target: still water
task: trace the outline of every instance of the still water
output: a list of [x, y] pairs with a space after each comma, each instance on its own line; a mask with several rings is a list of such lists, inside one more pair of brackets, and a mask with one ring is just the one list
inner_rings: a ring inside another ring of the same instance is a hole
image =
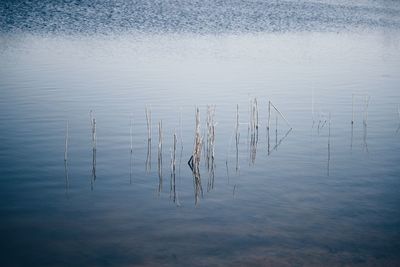
[[[0, 66], [0, 250], [2, 266], [342, 266], [397, 266], [400, 261], [400, 113], [400, 57], [399, 4], [391, 1], [332, 2], [326, 1], [294, 1], [267, 3], [242, 1], [239, 7], [227, 2], [207, 1], [212, 6], [198, 2], [174, 1], [131, 4], [126, 1], [95, 3], [67, 1], [19, 2], [1, 3]], [[188, 165], [193, 149], [195, 134], [195, 107], [200, 109], [201, 132], [207, 145], [207, 105], [215, 105], [215, 159], [211, 168], [207, 168], [204, 148], [200, 163], [200, 184]], [[250, 103], [255, 97], [258, 105], [258, 129], [255, 143], [250, 127]], [[177, 139], [175, 172], [171, 171], [171, 156], [175, 132]], [[151, 143], [148, 138], [145, 108], [151, 111]], [[280, 111], [289, 124], [273, 108], [267, 132], [269, 100]], [[91, 116], [96, 122], [96, 148], [93, 152]], [[162, 120], [162, 149], [159, 150], [158, 122]], [[64, 160], [67, 123], [68, 127], [68, 160]], [[257, 19], [262, 9], [277, 15]]]

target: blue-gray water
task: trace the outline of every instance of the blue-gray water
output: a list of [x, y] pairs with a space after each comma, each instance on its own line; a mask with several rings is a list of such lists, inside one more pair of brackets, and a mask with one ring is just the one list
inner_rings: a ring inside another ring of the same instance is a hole
[[[400, 262], [400, 113], [400, 58], [399, 3], [395, 1], [133, 1], [5, 1], [0, 4], [0, 230], [1, 266], [397, 266]], [[215, 105], [215, 162], [214, 173], [207, 170], [203, 153], [200, 171], [203, 194], [197, 201], [193, 174], [187, 163], [192, 153], [195, 130], [195, 106], [201, 110], [201, 132], [205, 133], [207, 104]], [[250, 98], [258, 100], [259, 120], [257, 147], [252, 146], [248, 128]], [[291, 132], [280, 116], [276, 133], [276, 113], [272, 112], [268, 149], [268, 101], [272, 102], [291, 124]], [[176, 184], [171, 187], [171, 150], [174, 131], [177, 135]], [[158, 169], [158, 123], [161, 119], [163, 124], [162, 171], [161, 187]], [[151, 109], [152, 126], [151, 155], [149, 162], [145, 106]], [[94, 166], [91, 134], [90, 109], [96, 120], [97, 143]], [[239, 143], [236, 151], [235, 130], [237, 104], [239, 107]], [[65, 165], [64, 154], [67, 120], [68, 124], [68, 157]], [[370, 97], [367, 120], [364, 126], [366, 94]], [[131, 120], [133, 125], [131, 154]]]

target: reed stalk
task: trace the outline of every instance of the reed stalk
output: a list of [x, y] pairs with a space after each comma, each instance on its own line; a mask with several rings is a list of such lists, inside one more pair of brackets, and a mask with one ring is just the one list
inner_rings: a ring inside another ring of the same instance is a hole
[[352, 117], [351, 124], [354, 124], [354, 94], [352, 94]]
[[327, 176], [329, 176], [330, 172], [330, 147], [331, 131], [331, 113], [329, 113], [329, 119], [328, 126], [329, 124], [328, 137], [328, 153], [327, 170]]
[[368, 116], [368, 109], [369, 105], [370, 97], [369, 95], [365, 95], [365, 101], [364, 116], [364, 124], [367, 124]]
[[206, 122], [207, 130], [207, 138], [206, 159], [206, 165], [208, 170], [210, 169], [211, 163], [214, 159], [215, 147], [215, 125], [216, 125], [214, 121], [215, 111], [215, 106], [208, 106], [207, 109], [207, 118]]
[[194, 183], [195, 205], [197, 205], [199, 199], [203, 194], [203, 192], [201, 182], [199, 165], [200, 165], [201, 154], [202, 146], [203, 139], [201, 135], [200, 122], [200, 114], [198, 106], [195, 111], [195, 137], [194, 142], [193, 153], [191, 158], [188, 163], [192, 170], [194, 178], [193, 183]]
[[159, 194], [162, 190], [162, 179], [163, 181], [162, 172], [162, 140], [163, 142], [162, 133], [162, 121], [160, 120], [158, 124], [158, 132], [159, 136], [158, 149], [158, 167], [159, 185], [158, 192]]
[[69, 130], [69, 123], [67, 119], [66, 126], [65, 142], [64, 158], [65, 163], [66, 162], [68, 157], [68, 146]]
[[239, 106], [237, 103], [236, 114], [236, 123], [235, 132], [236, 150], [236, 173], [238, 173], [239, 169], [239, 141], [240, 137], [239, 126]]
[[132, 155], [133, 151], [133, 122], [134, 124], [133, 116], [131, 116], [130, 123], [130, 152]]
[[148, 133], [148, 140], [152, 139], [151, 138], [151, 105], [150, 107], [146, 106], [145, 109], [146, 120]]
[[172, 197], [173, 201], [176, 205], [180, 206], [179, 199], [178, 201], [178, 196], [176, 188], [176, 155], [177, 139], [176, 132], [174, 128], [173, 143], [173, 148], [171, 151], [171, 179], [170, 186], [171, 184], [170, 193], [170, 198], [172, 192]]
[[268, 104], [268, 115], [267, 130], [271, 129], [270, 128], [270, 124], [271, 112], [271, 101], [269, 101]]
[[397, 108], [398, 116], [400, 121], [400, 105], [398, 105]]
[[93, 114], [93, 112], [94, 111], [90, 110], [90, 118], [91, 126], [92, 130], [91, 128], [92, 140], [92, 149], [95, 150], [96, 148], [96, 120]]
[[312, 101], [311, 106], [312, 114], [313, 126], [315, 121], [314, 112], [314, 87], [312, 90]]

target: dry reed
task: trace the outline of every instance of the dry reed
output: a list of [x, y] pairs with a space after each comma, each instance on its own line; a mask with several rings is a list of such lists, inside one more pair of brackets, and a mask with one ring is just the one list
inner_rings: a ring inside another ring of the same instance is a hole
[[160, 120], [158, 124], [158, 132], [159, 136], [158, 149], [158, 171], [159, 181], [158, 194], [159, 192], [159, 195], [162, 190], [163, 177], [162, 176], [162, 140], [163, 142], [162, 133], [162, 121]]
[[66, 128], [65, 141], [64, 159], [65, 163], [67, 161], [68, 155], [68, 146], [69, 130], [69, 123], [67, 120], [66, 124]]

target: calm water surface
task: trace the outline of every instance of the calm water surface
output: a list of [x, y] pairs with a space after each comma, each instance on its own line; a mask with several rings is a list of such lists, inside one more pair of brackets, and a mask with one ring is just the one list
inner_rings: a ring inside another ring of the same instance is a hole
[[[116, 2], [61, 1], [25, 2], [6, 1], [1, 5], [0, 64], [0, 250], [2, 266], [346, 266], [398, 266], [400, 262], [400, 113], [400, 57], [399, 4], [395, 1], [302, 1], [270, 2], [242, 1], [239, 6], [225, 1], [191, 2], [187, 1]], [[201, 132], [205, 134], [207, 105], [215, 105], [215, 159], [213, 171], [208, 170], [203, 155], [200, 167], [202, 195], [187, 162], [192, 154], [195, 128], [195, 107], [200, 107]], [[248, 128], [250, 99], [258, 100], [259, 117], [258, 140], [253, 144]], [[275, 105], [290, 123], [290, 128], [273, 110], [269, 133], [267, 129], [269, 100]], [[158, 124], [161, 119], [163, 126], [162, 165], [158, 171]], [[175, 183], [171, 172], [171, 153], [174, 131], [177, 136]], [[97, 147], [93, 154], [90, 111], [96, 119]], [[151, 109], [152, 140], [148, 143], [145, 106]], [[236, 147], [235, 130], [237, 104], [239, 108], [239, 141]], [[68, 125], [68, 160], [63, 162], [67, 121]], [[365, 125], [365, 95], [369, 97], [367, 121]]]

